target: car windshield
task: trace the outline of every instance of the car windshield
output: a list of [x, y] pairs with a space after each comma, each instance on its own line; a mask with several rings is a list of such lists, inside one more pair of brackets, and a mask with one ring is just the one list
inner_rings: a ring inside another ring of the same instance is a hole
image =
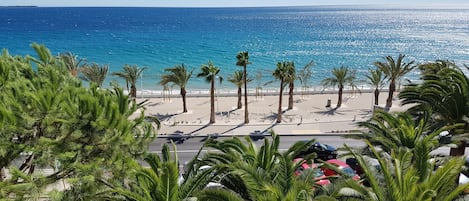
[[354, 170], [349, 167], [346, 167], [342, 169], [343, 172], [350, 176], [355, 176], [355, 174]]
[[327, 150], [327, 146], [324, 144], [320, 143], [316, 143], [315, 146], [320, 147], [324, 150]]
[[324, 176], [324, 174], [321, 170], [317, 169], [312, 170], [314, 171], [314, 175], [316, 178]]

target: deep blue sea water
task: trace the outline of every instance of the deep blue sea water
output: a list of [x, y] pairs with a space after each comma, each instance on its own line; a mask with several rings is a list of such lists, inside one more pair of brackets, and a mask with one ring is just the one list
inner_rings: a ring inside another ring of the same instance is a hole
[[[34, 54], [29, 45], [34, 42], [44, 44], [55, 54], [66, 51], [70, 51], [92, 62], [111, 65], [111, 72], [120, 70], [124, 64], [134, 64], [148, 67], [143, 76], [143, 84], [146, 89], [162, 89], [157, 83], [164, 68], [183, 63], [197, 74], [201, 66], [210, 60], [221, 69], [221, 73], [225, 78], [234, 71], [243, 69], [235, 65], [237, 52], [245, 50], [249, 51], [252, 64], [248, 66], [249, 74], [254, 77], [257, 72], [262, 72], [263, 83], [272, 79], [271, 73], [278, 61], [291, 60], [300, 68], [311, 60], [316, 61], [312, 82], [317, 85], [322, 79], [329, 76], [332, 68], [344, 65], [355, 69], [362, 76], [368, 68], [373, 67], [372, 63], [388, 55], [406, 54], [409, 59], [419, 62], [432, 61], [439, 59], [448, 59], [460, 64], [469, 64], [469, 9], [405, 9], [342, 7], [338, 8], [318, 7], [241, 8], [47, 8], [37, 7], [28, 8], [4, 7], [0, 10], [0, 48], [7, 48], [12, 55]], [[194, 77], [189, 86], [193, 88], [207, 88], [208, 84], [204, 83], [203, 79]], [[234, 88], [231, 83], [225, 82], [223, 88]], [[417, 74], [410, 74], [409, 79], [415, 79]], [[119, 80], [109, 75], [108, 80]]]

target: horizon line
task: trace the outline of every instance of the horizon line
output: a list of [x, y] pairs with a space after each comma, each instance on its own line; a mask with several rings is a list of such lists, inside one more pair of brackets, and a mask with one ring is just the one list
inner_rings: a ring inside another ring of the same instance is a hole
[[223, 5], [225, 6], [217, 5], [190, 5], [186, 6], [180, 5], [0, 5], [0, 7], [17, 7], [19, 8], [24, 7], [35, 8], [33, 7], [46, 8], [71, 8], [75, 7], [80, 8], [265, 8], [298, 7], [341, 7], [346, 8], [355, 7], [380, 8], [406, 8], [413, 9], [417, 8], [426, 9], [430, 8], [437, 9], [450, 9], [448, 8], [457, 9], [465, 9], [469, 8], [469, 3], [444, 3], [428, 4], [414, 3], [404, 4], [399, 4], [331, 4], [309, 5]]

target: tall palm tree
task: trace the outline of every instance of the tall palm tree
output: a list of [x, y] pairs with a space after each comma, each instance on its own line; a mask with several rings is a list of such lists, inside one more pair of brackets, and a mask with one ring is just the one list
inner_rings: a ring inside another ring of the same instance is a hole
[[289, 110], [293, 109], [293, 97], [294, 85], [295, 81], [297, 78], [295, 66], [293, 61], [289, 62], [288, 63], [288, 68], [286, 80], [289, 86], [289, 95], [288, 108]]
[[136, 65], [131, 66], [127, 64], [126, 63], [121, 71], [112, 73], [112, 75], [117, 76], [123, 78], [126, 82], [127, 89], [129, 89], [129, 84], [130, 86], [130, 97], [135, 98], [136, 98], [136, 94], [137, 90], [136, 85], [139, 78], [142, 75], [143, 71], [147, 69], [147, 67], [140, 68]]
[[457, 139], [457, 136], [463, 136], [464, 134], [469, 132], [469, 124], [467, 120], [469, 113], [469, 80], [465, 75], [463, 71], [457, 68], [443, 68], [436, 74], [422, 74], [422, 83], [418, 84], [412, 84], [405, 86], [404, 90], [399, 95], [402, 104], [407, 105], [409, 104], [414, 105], [408, 110], [415, 115], [419, 115], [421, 111], [430, 108], [434, 114], [432, 120], [437, 125], [446, 125], [450, 126], [455, 125], [462, 124], [463, 126], [457, 129], [452, 129], [449, 131], [455, 141], [459, 141], [457, 147], [452, 147], [450, 150], [450, 156], [459, 156], [464, 155], [466, 144], [465, 140]]
[[103, 65], [101, 66], [95, 63], [90, 63], [92, 64], [87, 64], [83, 65], [80, 69], [80, 71], [82, 74], [81, 79], [85, 80], [89, 82], [95, 83], [98, 87], [102, 87], [102, 85], [107, 75], [109, 67], [108, 65]]
[[59, 59], [60, 59], [71, 74], [72, 76], [77, 77], [79, 72], [80, 72], [80, 67], [83, 66], [79, 64], [86, 61], [86, 59], [80, 58], [79, 60], [78, 55], [76, 55], [71, 52], [65, 52], [59, 54]]
[[248, 94], [247, 87], [247, 65], [252, 63], [249, 60], [249, 53], [246, 51], [242, 51], [244, 52], [239, 52], [236, 57], [237, 59], [236, 65], [238, 66], [242, 66], [243, 68], [244, 90], [245, 114], [245, 118], [244, 122], [245, 124], [249, 123], [249, 117], [247, 97], [247, 92]]
[[356, 88], [355, 81], [356, 77], [355, 76], [355, 71], [351, 71], [348, 67], [343, 66], [339, 68], [334, 68], [332, 71], [332, 77], [326, 78], [322, 80], [321, 84], [326, 87], [329, 86], [333, 87], [337, 86], [339, 89], [338, 94], [338, 98], [337, 107], [341, 107], [342, 101], [343, 90], [345, 86], [345, 85], [349, 85], [354, 89]]
[[166, 68], [164, 72], [168, 72], [168, 74], [162, 75], [161, 78], [160, 85], [165, 85], [169, 83], [173, 83], [173, 85], [176, 85], [180, 87], [180, 94], [182, 98], [183, 104], [183, 113], [187, 112], [186, 99], [186, 86], [188, 82], [192, 75], [192, 71], [188, 72], [184, 64], [180, 64], [182, 65], [177, 65], [172, 68]]
[[377, 68], [381, 70], [387, 77], [389, 81], [389, 90], [388, 97], [386, 101], [386, 108], [390, 108], [392, 105], [392, 101], [394, 93], [396, 90], [396, 81], [397, 81], [406, 74], [413, 70], [416, 66], [414, 65], [414, 61], [407, 63], [404, 62], [405, 55], [401, 54], [399, 54], [397, 61], [391, 56], [385, 56], [386, 62], [376, 61], [374, 64]]
[[369, 74], [365, 75], [366, 79], [367, 79], [367, 83], [371, 85], [374, 89], [374, 105], [378, 105], [379, 103], [379, 99], [380, 89], [384, 86], [386, 77], [385, 74], [383, 77], [383, 71], [382, 71], [379, 69], [369, 69]]
[[243, 71], [239, 70], [240, 71], [235, 71], [228, 79], [228, 81], [232, 83], [237, 86], [238, 90], [237, 91], [238, 98], [237, 105], [237, 109], [241, 109], [242, 107], [242, 100], [241, 102], [242, 96], [242, 88], [244, 81]]
[[210, 101], [211, 105], [210, 114], [210, 123], [215, 123], [215, 100], [214, 102], [215, 96], [215, 79], [217, 79], [218, 78], [220, 83], [222, 82], [223, 78], [220, 76], [218, 76], [219, 71], [220, 73], [220, 68], [214, 66], [212, 62], [210, 60], [207, 65], [203, 64], [201, 67], [201, 72], [196, 76], [199, 77], [204, 77], [206, 81], [210, 83], [211, 87], [210, 88]]
[[273, 75], [276, 79], [280, 81], [279, 103], [278, 108], [277, 119], [276, 123], [281, 123], [282, 119], [282, 112], [283, 114], [282, 107], [283, 91], [285, 87], [288, 82], [287, 81], [289, 74], [289, 62], [283, 61], [285, 62], [278, 62], [277, 65], [276, 69], [274, 70]]

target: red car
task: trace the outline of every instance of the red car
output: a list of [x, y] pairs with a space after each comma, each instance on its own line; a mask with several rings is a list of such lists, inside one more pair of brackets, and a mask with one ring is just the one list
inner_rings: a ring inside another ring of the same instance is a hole
[[[360, 176], [356, 174], [356, 172], [348, 165], [344, 162], [340, 160], [334, 159], [330, 159], [332, 160], [327, 160], [326, 163], [331, 164], [335, 166], [340, 170], [351, 177], [353, 179], [357, 181], [360, 180]], [[325, 176], [329, 176], [338, 175], [338, 173], [324, 166], [321, 167], [321, 168], [325, 175]]]
[[296, 177], [297, 176], [301, 175], [303, 171], [307, 170], [311, 170], [314, 171], [314, 176], [315, 176], [314, 180], [316, 181], [315, 183], [322, 186], [325, 186], [331, 183], [324, 174], [317, 166], [316, 164], [312, 163], [308, 164], [304, 159], [300, 158], [297, 158], [293, 160], [296, 163], [300, 161], [303, 161], [300, 166], [299, 166], [295, 172]]

